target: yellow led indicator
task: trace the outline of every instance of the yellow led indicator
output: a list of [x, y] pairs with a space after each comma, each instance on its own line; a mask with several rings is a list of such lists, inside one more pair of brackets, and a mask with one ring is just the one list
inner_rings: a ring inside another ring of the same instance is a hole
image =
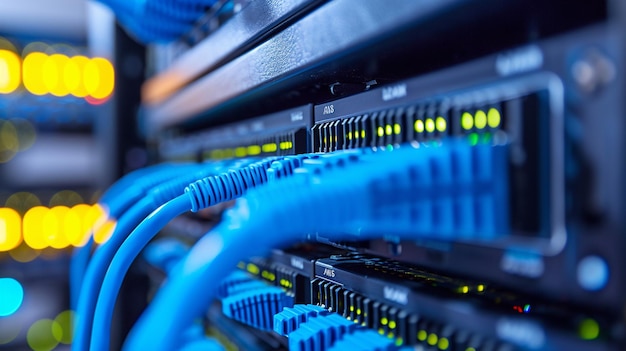
[[600, 328], [597, 322], [592, 319], [588, 318], [583, 320], [579, 326], [579, 335], [581, 339], [588, 340], [593, 340], [599, 337], [600, 332]]
[[17, 247], [22, 241], [22, 227], [21, 218], [18, 212], [9, 208], [0, 208], [0, 252], [5, 251], [9, 251]]
[[70, 244], [76, 247], [83, 246], [87, 239], [88, 239], [89, 231], [84, 229], [83, 219], [87, 217], [91, 207], [86, 204], [79, 204], [72, 207], [66, 214], [64, 220], [64, 226], [65, 234]]
[[436, 118], [435, 125], [438, 132], [445, 132], [447, 128], [447, 123], [445, 119], [441, 116], [440, 116]]
[[422, 133], [424, 130], [424, 122], [421, 120], [416, 120], [414, 123], [414, 128], [415, 132], [420, 133]]
[[69, 246], [69, 241], [65, 234], [65, 231], [63, 227], [66, 215], [69, 211], [69, 208], [64, 206], [56, 206], [48, 210], [43, 220], [44, 229], [43, 234], [48, 245], [49, 246], [55, 249], [60, 249]]
[[237, 147], [235, 150], [235, 156], [238, 157], [243, 157], [247, 156], [247, 149], [244, 147]]
[[393, 339], [395, 335], [394, 334], [393, 332], [389, 332], [387, 335], [388, 338]]
[[348, 140], [351, 140], [352, 138], [352, 132], [348, 132], [347, 136]]
[[115, 77], [114, 68], [108, 60], [96, 57], [90, 60], [86, 65], [84, 71], [85, 86], [88, 93], [91, 97], [98, 99], [103, 99], [108, 97], [114, 91]]
[[261, 153], [261, 147], [258, 145], [251, 145], [247, 147], [247, 152], [248, 154], [253, 156], [258, 155]]
[[485, 286], [482, 284], [481, 284], [477, 286], [477, 291], [479, 292], [483, 292], [485, 290]]
[[387, 325], [388, 323], [388, 319], [385, 317], [383, 317], [380, 321], [381, 324], [383, 325]]
[[472, 347], [469, 347], [464, 350], [466, 351], [476, 351], [476, 349]]
[[264, 144], [262, 147], [263, 152], [268, 153], [275, 152], [277, 151], [277, 147], [276, 143], [267, 143], [269, 144]]
[[247, 271], [252, 274], [257, 275], [258, 275], [260, 270], [258, 266], [252, 263], [248, 263], [246, 267]]
[[447, 350], [449, 347], [449, 341], [447, 338], [443, 337], [441, 339], [440, 337], [438, 344], [438, 348], [443, 351], [443, 350]]
[[350, 312], [354, 312], [355, 309], [354, 306], [351, 305], [349, 308]]
[[468, 112], [464, 112], [461, 117], [461, 125], [463, 129], [468, 130], [472, 129], [474, 125], [474, 119], [472, 115]]
[[392, 321], [389, 321], [388, 327], [391, 329], [395, 329], [397, 325], [395, 321], [391, 320]]
[[71, 60], [67, 56], [59, 54], [53, 54], [45, 61], [43, 69], [43, 76], [44, 84], [50, 93], [55, 96], [65, 96], [71, 92], [65, 83], [65, 70], [67, 63]]
[[432, 333], [428, 335], [427, 342], [429, 345], [434, 346], [437, 344], [438, 340], [438, 336], [436, 334]]
[[385, 128], [385, 134], [387, 135], [391, 135], [392, 133], [392, 126], [390, 125], [386, 125]]
[[287, 150], [292, 148], [293, 147], [293, 143], [290, 141], [280, 142], [280, 149], [283, 150]]
[[430, 133], [434, 132], [435, 128], [435, 124], [433, 120], [429, 118], [427, 120], [426, 118], [425, 125], [426, 131]]
[[384, 331], [381, 327], [380, 329], [379, 327], [378, 332], [380, 335], [384, 335]]
[[382, 126], [379, 126], [377, 129], [377, 133], [378, 137], [380, 137], [384, 136], [384, 130]]
[[495, 108], [491, 108], [488, 110], [487, 117], [487, 124], [492, 128], [496, 128], [500, 125], [501, 121], [501, 115], [499, 111]]
[[364, 139], [365, 139], [366, 134], [365, 130], [361, 130], [361, 138]]
[[22, 77], [24, 86], [31, 94], [38, 95], [45, 95], [48, 91], [42, 78], [43, 76], [43, 68], [48, 58], [46, 54], [39, 52], [34, 52], [29, 54], [24, 58], [23, 63]]
[[354, 138], [357, 139], [359, 139], [360, 134], [358, 130], [355, 130], [354, 134]]
[[114, 219], [107, 220], [94, 232], [93, 236], [94, 240], [97, 244], [101, 244], [106, 242], [110, 238], [114, 231], [117, 223]]
[[84, 72], [89, 60], [86, 56], [76, 56], [69, 59], [65, 64], [65, 68], [63, 74], [63, 84], [68, 88], [69, 93], [77, 97], [86, 97], [88, 94], [85, 84], [84, 79]]
[[480, 110], [479, 110], [475, 112], [474, 123], [477, 129], [484, 129], [487, 124], [487, 116], [484, 111]]
[[42, 234], [44, 230], [44, 218], [49, 209], [40, 205], [32, 208], [24, 215], [23, 222], [23, 234], [25, 243], [33, 249], [42, 249], [48, 246], [48, 244]]
[[428, 335], [426, 331], [425, 330], [421, 330], [417, 332], [417, 337], [419, 341], [425, 341], [427, 339]]
[[396, 124], [398, 123], [394, 124], [394, 134], [399, 135], [401, 132], [401, 128], [400, 124]]
[[463, 286], [459, 288], [459, 292], [463, 293], [464, 294], [468, 293], [469, 291], [469, 287], [467, 286]]
[[12, 51], [6, 50], [0, 50], [0, 94], [8, 94], [14, 92], [19, 87], [21, 79], [21, 61], [17, 54]]

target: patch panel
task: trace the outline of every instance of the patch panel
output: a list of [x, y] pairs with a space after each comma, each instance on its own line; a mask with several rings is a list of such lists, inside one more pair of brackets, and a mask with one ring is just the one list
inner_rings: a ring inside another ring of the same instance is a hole
[[[321, 245], [315, 245], [319, 251], [335, 251], [333, 255], [309, 261], [306, 253], [311, 247], [274, 252], [269, 259], [257, 259], [255, 264], [239, 264], [243, 271], [235, 273], [222, 284], [243, 284], [260, 283], [259, 287], [247, 289], [250, 295], [270, 282], [260, 272], [276, 272], [281, 263], [299, 259], [313, 264], [315, 275], [306, 279], [306, 284], [310, 289], [310, 299], [284, 309], [274, 315], [273, 329], [276, 333], [272, 338], [291, 350], [330, 349], [352, 342], [363, 332], [362, 338], [372, 338], [369, 347], [378, 342], [386, 349], [396, 349], [408, 346], [420, 349], [437, 350], [496, 350], [501, 351], [528, 350], [569, 349], [585, 344], [585, 350], [605, 350], [607, 343], [612, 343], [612, 336], [604, 327], [609, 322], [597, 314], [550, 304], [531, 296], [523, 295], [501, 288], [489, 283], [448, 276], [380, 257], [344, 251]], [[288, 287], [282, 289], [288, 293]]]
[[309, 131], [311, 120], [311, 106], [308, 105], [263, 116], [250, 120], [230, 124], [211, 129], [207, 131], [181, 137], [173, 136], [163, 141], [160, 147], [161, 156], [166, 160], [200, 160], [204, 161], [236, 158], [269, 156], [274, 155], [290, 155], [306, 153], [310, 144]]

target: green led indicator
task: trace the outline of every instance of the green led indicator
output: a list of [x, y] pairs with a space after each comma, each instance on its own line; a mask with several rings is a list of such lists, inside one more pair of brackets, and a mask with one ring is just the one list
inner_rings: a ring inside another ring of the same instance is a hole
[[414, 124], [414, 128], [415, 132], [420, 133], [422, 133], [424, 130], [424, 122], [421, 120], [416, 120]]
[[396, 124], [398, 123], [394, 124], [394, 134], [399, 135], [401, 132], [401, 128], [400, 124]]
[[491, 108], [488, 110], [487, 117], [487, 124], [492, 128], [496, 128], [500, 125], [501, 121], [501, 115], [499, 111], [495, 108]]
[[441, 116], [440, 116], [436, 118], [435, 125], [438, 132], [445, 132], [447, 128], [447, 123], [445, 119]]
[[463, 129], [468, 130], [472, 129], [474, 125], [474, 119], [472, 115], [468, 112], [464, 112], [462, 115], [461, 120], [461, 125]]
[[476, 128], [481, 129], [485, 128], [487, 124], [487, 116], [484, 111], [480, 110], [477, 110], [475, 114], [474, 120], [474, 124]]
[[447, 350], [449, 347], [449, 340], [446, 338], [444, 337], [440, 339], [438, 343], [438, 348], [443, 351], [443, 350]]
[[430, 133], [434, 132], [435, 128], [435, 123], [432, 119], [428, 118], [427, 120], [426, 118], [425, 125], [426, 131]]
[[598, 324], [594, 319], [588, 318], [583, 320], [579, 326], [579, 335], [581, 339], [588, 340], [592, 340], [597, 339], [600, 333], [600, 329]]
[[247, 151], [245, 147], [237, 147], [235, 150], [235, 156], [238, 157], [243, 157], [247, 156]]
[[478, 141], [479, 137], [477, 133], [472, 133], [468, 135], [468, 138], [470, 145], [474, 146], [478, 144]]

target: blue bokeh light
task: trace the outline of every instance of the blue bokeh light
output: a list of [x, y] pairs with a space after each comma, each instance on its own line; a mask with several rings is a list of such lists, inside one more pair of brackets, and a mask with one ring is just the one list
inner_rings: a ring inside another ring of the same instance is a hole
[[0, 317], [4, 317], [9, 316], [13, 314], [19, 309], [22, 304], [24, 297], [24, 291], [22, 285], [16, 280], [12, 278], [0, 278]]

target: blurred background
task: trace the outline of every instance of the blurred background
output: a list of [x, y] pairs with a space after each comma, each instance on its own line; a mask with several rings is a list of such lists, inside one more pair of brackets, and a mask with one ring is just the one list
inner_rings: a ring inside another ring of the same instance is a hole
[[[128, 158], [119, 155], [113, 146], [117, 128], [124, 128], [125, 124], [116, 120], [116, 106], [124, 107], [124, 101], [114, 101], [116, 73], [114, 66], [113, 47], [122, 40], [123, 32], [116, 29], [113, 17], [103, 6], [84, 0], [22, 0], [0, 2], [0, 350], [32, 350], [39, 351], [68, 349], [72, 338], [70, 325], [73, 315], [69, 308], [68, 264], [73, 248], [84, 244], [88, 227], [101, 216], [102, 210], [93, 205], [100, 191], [126, 168], [140, 167], [145, 157], [140, 149], [135, 149]], [[131, 75], [142, 75], [136, 59], [127, 67]]]

